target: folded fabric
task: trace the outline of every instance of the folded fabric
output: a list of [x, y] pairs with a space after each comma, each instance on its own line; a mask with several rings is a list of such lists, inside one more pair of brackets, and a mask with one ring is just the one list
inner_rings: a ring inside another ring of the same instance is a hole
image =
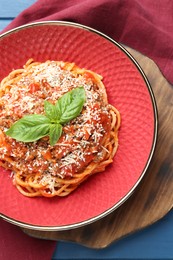
[[16, 226], [12, 225], [1, 219], [0, 220], [0, 259], [5, 260], [25, 260], [23, 259], [32, 260], [50, 260], [52, 255], [53, 255], [54, 249], [55, 251], [56, 242], [52, 241], [43, 240], [31, 237], [25, 234], [21, 229]]
[[70, 21], [86, 25], [96, 29], [106, 34], [115, 40], [139, 51], [154, 60], [160, 68], [162, 72], [169, 81], [173, 84], [173, 72], [172, 74], [173, 66], [173, 1], [167, 0], [164, 1], [160, 0], [155, 1], [151, 0], [101, 0], [68, 0], [64, 1], [60, 0], [39, 0], [26, 10], [21, 13], [5, 30], [7, 30], [24, 24], [37, 21], [56, 20]]

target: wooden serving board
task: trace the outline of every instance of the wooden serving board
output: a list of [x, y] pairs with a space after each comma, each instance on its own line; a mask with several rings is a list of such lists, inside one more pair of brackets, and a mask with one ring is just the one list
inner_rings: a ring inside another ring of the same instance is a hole
[[127, 201], [111, 214], [96, 222], [82, 227], [66, 231], [58, 231], [46, 232], [23, 229], [26, 234], [39, 238], [54, 240], [60, 240], [73, 241], [92, 248], [103, 248], [115, 241], [121, 238], [137, 231], [155, 222], [163, 217], [173, 207], [173, 86], [168, 83], [162, 75], [155, 63], [147, 57], [128, 47], [125, 47], [139, 63], [146, 75], [152, 87], [156, 100], [158, 109], [159, 121], [159, 126], [158, 139], [155, 152], [152, 160], [147, 172], [139, 185], [131, 197]]

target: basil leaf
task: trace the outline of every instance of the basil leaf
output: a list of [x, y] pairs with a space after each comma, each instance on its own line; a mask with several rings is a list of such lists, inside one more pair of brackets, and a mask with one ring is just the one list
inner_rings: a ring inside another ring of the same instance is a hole
[[50, 145], [52, 146], [56, 144], [60, 137], [62, 133], [62, 127], [61, 125], [57, 123], [58, 124], [51, 124], [50, 127], [49, 135], [50, 137]]
[[66, 123], [78, 116], [82, 110], [84, 104], [86, 99], [84, 87], [78, 87], [68, 92], [61, 97], [56, 103], [56, 108], [60, 116], [59, 121], [62, 124]]
[[44, 107], [46, 116], [52, 121], [50, 122], [57, 122], [60, 117], [58, 110], [57, 111], [56, 106], [47, 101], [44, 101]]
[[79, 87], [72, 90], [65, 94], [57, 101], [55, 105], [54, 105], [47, 101], [44, 102], [45, 115], [37, 114], [27, 115], [20, 119], [16, 122], [6, 131], [6, 135], [10, 136], [18, 141], [27, 142], [32, 142], [38, 140], [43, 137], [49, 135], [50, 137], [50, 144], [52, 145], [56, 144], [62, 133], [62, 124], [66, 123], [78, 116], [82, 110], [84, 104], [86, 99], [84, 87]]
[[17, 141], [28, 142], [32, 142], [38, 140], [43, 137], [47, 135], [48, 135], [49, 131], [50, 121], [46, 116], [42, 115], [32, 114], [34, 115], [27, 115], [20, 119], [15, 123], [6, 131], [6, 135], [7, 135], [17, 140]]

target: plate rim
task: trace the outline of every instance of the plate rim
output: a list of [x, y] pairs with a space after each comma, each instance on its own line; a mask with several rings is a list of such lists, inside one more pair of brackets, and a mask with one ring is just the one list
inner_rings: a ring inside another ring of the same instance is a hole
[[69, 230], [81, 227], [90, 224], [99, 220], [105, 217], [121, 206], [134, 192], [137, 187], [143, 178], [148, 168], [153, 157], [157, 142], [158, 132], [158, 112], [156, 100], [151, 86], [149, 81], [142, 68], [133, 56], [126, 50], [124, 46], [113, 39], [107, 35], [91, 27], [78, 23], [66, 21], [59, 21], [49, 20], [45, 21], [34, 22], [26, 24], [19, 26], [0, 34], [0, 40], [8, 35], [24, 29], [29, 27], [47, 25], [67, 26], [74, 27], [86, 30], [92, 33], [94, 33], [104, 38], [113, 44], [126, 54], [126, 55], [132, 62], [143, 78], [149, 94], [151, 100], [153, 111], [154, 119], [153, 136], [152, 145], [145, 166], [138, 179], [125, 196], [124, 196], [115, 204], [110, 208], [109, 208], [100, 214], [83, 221], [71, 224], [62, 225], [58, 226], [44, 226], [31, 224], [18, 220], [16, 220], [0, 212], [0, 217], [10, 223], [22, 228], [35, 230], [40, 231], [60, 231]]

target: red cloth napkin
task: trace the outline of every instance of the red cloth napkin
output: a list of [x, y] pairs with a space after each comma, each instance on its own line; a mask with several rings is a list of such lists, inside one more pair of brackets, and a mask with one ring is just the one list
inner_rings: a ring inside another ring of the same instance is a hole
[[29, 8], [21, 13], [6, 29], [10, 29], [17, 26], [35, 21], [60, 20], [70, 21], [80, 23], [97, 29], [111, 37], [117, 41], [135, 49], [146, 55], [155, 61], [167, 79], [173, 84], [173, 1], [169, 0], [159, 0], [155, 1], [151, 0], [90, 0], [68, 0], [64, 1], [60, 0], [39, 0]]
[[55, 249], [56, 242], [52, 241], [43, 240], [34, 238], [27, 235], [18, 227], [11, 224], [1, 219], [0, 220], [0, 259], [3, 260], [51, 260], [51, 258]]

